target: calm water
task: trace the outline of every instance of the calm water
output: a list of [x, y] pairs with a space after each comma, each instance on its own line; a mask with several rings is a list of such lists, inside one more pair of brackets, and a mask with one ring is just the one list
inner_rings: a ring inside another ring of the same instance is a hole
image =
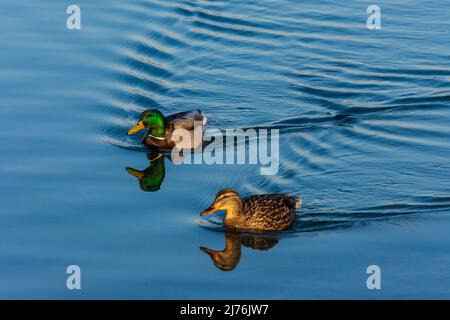
[[[199, 1], [75, 1], [82, 9], [82, 30], [66, 30], [66, 2], [41, 0], [20, 2], [3, 0], [0, 17], [1, 154], [0, 183], [0, 298], [450, 298], [450, 98], [449, 1], [382, 1], [382, 30], [374, 31], [366, 29], [366, 7], [374, 1]], [[261, 176], [256, 165], [174, 165], [170, 160], [160, 157], [158, 170], [149, 168], [160, 184], [159, 190], [144, 193], [137, 180], [126, 172], [126, 166], [142, 170], [150, 166], [147, 154], [139, 145], [140, 137], [125, 135], [141, 111], [156, 107], [166, 114], [198, 107], [209, 117], [209, 126], [221, 129], [247, 127], [280, 129], [280, 170], [276, 176]], [[303, 204], [292, 230], [256, 239], [249, 234], [240, 239], [210, 228], [198, 213], [209, 205], [217, 190], [231, 186], [242, 194], [288, 192], [302, 196]], [[199, 247], [223, 251], [227, 240], [234, 251], [233, 271], [222, 272]], [[67, 291], [65, 268], [74, 263], [82, 269], [82, 291]], [[366, 268], [375, 263], [382, 269], [382, 290], [372, 292], [366, 288]]]

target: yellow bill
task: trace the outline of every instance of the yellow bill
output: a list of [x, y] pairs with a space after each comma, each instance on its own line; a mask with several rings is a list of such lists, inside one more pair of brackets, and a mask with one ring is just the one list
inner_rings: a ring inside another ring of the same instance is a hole
[[143, 178], [144, 174], [142, 171], [138, 170], [128, 167], [126, 169], [129, 174], [135, 177], [139, 180]]
[[128, 135], [134, 134], [135, 133], [144, 129], [145, 127], [144, 123], [141, 121], [139, 121], [135, 126], [128, 131]]

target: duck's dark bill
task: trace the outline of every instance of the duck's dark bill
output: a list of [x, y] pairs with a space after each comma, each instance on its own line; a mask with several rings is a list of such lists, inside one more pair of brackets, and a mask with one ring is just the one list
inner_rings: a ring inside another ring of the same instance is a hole
[[208, 215], [214, 212], [218, 211], [218, 209], [213, 206], [211, 206], [201, 212], [201, 215]]
[[200, 248], [201, 251], [207, 254], [211, 255], [215, 253], [216, 252], [212, 250], [202, 246]]

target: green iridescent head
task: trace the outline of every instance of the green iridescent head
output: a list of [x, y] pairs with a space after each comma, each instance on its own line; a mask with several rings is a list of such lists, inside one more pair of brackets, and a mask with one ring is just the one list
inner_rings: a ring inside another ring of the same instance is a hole
[[154, 109], [144, 111], [141, 115], [136, 125], [128, 131], [129, 136], [130, 135], [140, 131], [146, 128], [149, 128], [149, 134], [153, 136], [163, 138], [165, 134], [166, 123], [165, 118], [162, 113], [158, 110]]

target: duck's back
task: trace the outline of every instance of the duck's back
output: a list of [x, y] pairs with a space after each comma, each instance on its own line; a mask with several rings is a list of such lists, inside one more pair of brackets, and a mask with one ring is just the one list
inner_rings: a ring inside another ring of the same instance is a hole
[[207, 119], [202, 115], [200, 110], [192, 110], [173, 114], [166, 117], [166, 121], [167, 121], [169, 126], [173, 129], [177, 129], [181, 128], [187, 130], [194, 130], [195, 126], [195, 122], [200, 122], [204, 125]]
[[[203, 137], [204, 127], [206, 123], [207, 118], [201, 114], [200, 110], [192, 110], [171, 115], [166, 118], [168, 124], [166, 132], [167, 140], [171, 140], [172, 133], [176, 130], [180, 129], [185, 130], [184, 134], [188, 133], [190, 138], [188, 141], [181, 140], [173, 145], [180, 149], [190, 148], [194, 149], [202, 145], [203, 141]], [[201, 128], [201, 137], [196, 136], [195, 131], [198, 126], [202, 127]]]
[[248, 197], [243, 199], [243, 211], [242, 218], [254, 229], [259, 229], [269, 231], [277, 231], [286, 229], [293, 223], [296, 213], [296, 209], [300, 207], [300, 198], [295, 196], [291, 196], [283, 194], [271, 194], [269, 195], [257, 195]]

